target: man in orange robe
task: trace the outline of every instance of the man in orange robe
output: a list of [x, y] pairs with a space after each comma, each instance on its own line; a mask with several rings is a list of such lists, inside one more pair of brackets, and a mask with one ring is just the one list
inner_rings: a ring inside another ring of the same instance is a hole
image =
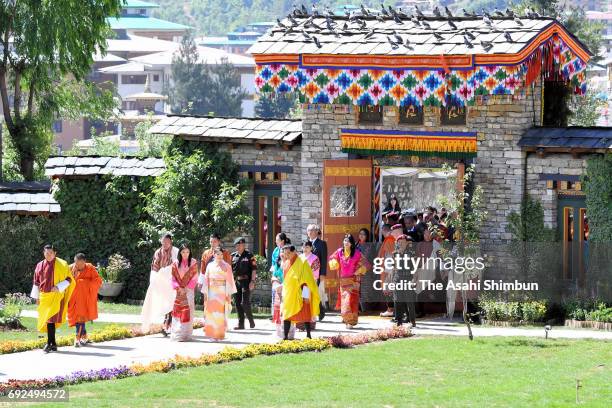
[[99, 275], [96, 269], [91, 263], [87, 263], [84, 254], [78, 253], [74, 259], [75, 262], [69, 266], [76, 281], [76, 285], [68, 304], [68, 318], [69, 326], [76, 327], [75, 347], [79, 347], [88, 343], [87, 333], [85, 323], [97, 319], [98, 315], [97, 304], [98, 299], [97, 297], [99, 288], [102, 284], [102, 280]]

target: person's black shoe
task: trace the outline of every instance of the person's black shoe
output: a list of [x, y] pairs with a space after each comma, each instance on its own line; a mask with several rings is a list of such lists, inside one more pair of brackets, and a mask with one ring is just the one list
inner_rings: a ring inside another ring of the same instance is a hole
[[319, 317], [319, 321], [322, 321], [324, 319], [325, 315], [325, 309], [323, 308], [320, 309]]
[[168, 334], [167, 330], [162, 328], [161, 331], [161, 332], [164, 337], [168, 337], [169, 333]]
[[249, 323], [251, 329], [255, 328], [255, 324], [254, 320], [251, 320]]
[[51, 352], [57, 351], [57, 347], [49, 344], [46, 344], [42, 349], [45, 354], [47, 354]]
[[54, 343], [51, 347], [51, 351], [56, 352], [58, 351], [57, 345], [55, 344]]
[[234, 330], [244, 330], [245, 328], [243, 322], [241, 325], [239, 322], [239, 325], [234, 327]]

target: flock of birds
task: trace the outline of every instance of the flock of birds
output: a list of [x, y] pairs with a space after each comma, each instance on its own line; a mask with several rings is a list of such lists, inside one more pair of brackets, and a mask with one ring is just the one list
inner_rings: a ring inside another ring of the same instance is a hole
[[[427, 16], [415, 5], [413, 14], [409, 14], [403, 11], [401, 7], [396, 9], [381, 3], [380, 11], [369, 10], [362, 4], [358, 10], [350, 10], [344, 7], [345, 19], [342, 26], [336, 21], [334, 12], [327, 6], [323, 12], [319, 11], [317, 6], [313, 5], [310, 14], [304, 4], [300, 7], [294, 6], [293, 10], [287, 17], [288, 22], [283, 23], [277, 17], [277, 25], [284, 34], [296, 33], [302, 35], [305, 42], [313, 42], [319, 48], [323, 47], [316, 34], [331, 34], [339, 38], [343, 33], [352, 34], [352, 29], [367, 30], [366, 20], [375, 19], [382, 22], [392, 19], [397, 24], [411, 23], [416, 27], [431, 30], [437, 41], [444, 41], [444, 36], [433, 29], [427, 19], [441, 19], [446, 21], [451, 29], [460, 31], [453, 20], [458, 21], [462, 16], [455, 16], [448, 7], [444, 7], [443, 13], [437, 6], [433, 9], [433, 15]], [[521, 18], [509, 9], [502, 11], [495, 9], [492, 14], [483, 9], [481, 15], [463, 10], [463, 18], [482, 18], [483, 23], [489, 28], [494, 29], [495, 23], [494, 18], [512, 19], [518, 26], [523, 26]], [[394, 50], [401, 46], [410, 50], [415, 49], [408, 38], [403, 38], [393, 29], [386, 39]], [[464, 28], [463, 33], [464, 44], [469, 48], [473, 48], [476, 37]], [[529, 9], [524, 18], [536, 19], [542, 16], [533, 9]], [[493, 42], [481, 40], [480, 45], [488, 52], [493, 46]], [[514, 42], [511, 33], [501, 29], [507, 42]], [[364, 38], [368, 39], [376, 34], [376, 29], [370, 28]], [[316, 23], [314, 18], [325, 18], [325, 26]], [[302, 23], [298, 22], [297, 18], [305, 19]], [[314, 29], [307, 32], [310, 28]]]

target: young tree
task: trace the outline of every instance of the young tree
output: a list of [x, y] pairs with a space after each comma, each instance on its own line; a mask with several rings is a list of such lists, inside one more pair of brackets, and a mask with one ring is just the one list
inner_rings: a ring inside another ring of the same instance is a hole
[[241, 104], [246, 95], [241, 87], [240, 74], [236, 68], [225, 59], [217, 64], [208, 64], [200, 59], [199, 51], [191, 35], [187, 35], [183, 39], [180, 48], [174, 56], [172, 64], [172, 74], [174, 85], [169, 93], [173, 112], [177, 113], [207, 115], [212, 114], [223, 116], [239, 116], [241, 112]]
[[27, 181], [34, 178], [34, 163], [49, 152], [51, 137], [50, 129], [53, 120], [58, 117], [72, 118], [86, 113], [93, 118], [104, 118], [109, 116], [116, 103], [109, 91], [102, 91], [85, 80], [93, 62], [93, 55], [99, 50], [104, 51], [109, 30], [106, 17], [119, 15], [122, 0], [89, 0], [77, 2], [70, 0], [7, 0], [0, 2], [0, 19], [2, 23], [0, 37], [0, 96], [4, 118], [13, 145], [18, 155], [20, 172]]
[[255, 108], [256, 117], [283, 119], [288, 118], [292, 116], [292, 112], [295, 108], [297, 103], [297, 98], [293, 95], [286, 93], [285, 94], [271, 95], [261, 95], [257, 101]]
[[172, 137], [166, 135], [152, 134], [147, 131], [153, 126], [154, 122], [152, 118], [152, 113], [150, 113], [145, 121], [139, 123], [135, 126], [134, 133], [139, 145], [137, 156], [144, 158], [145, 157], [160, 157], [166, 152], [172, 141]]
[[247, 227], [251, 220], [246, 204], [247, 192], [244, 184], [239, 180], [238, 167], [227, 153], [219, 152], [214, 145], [202, 144], [196, 146], [181, 140], [175, 140], [165, 158], [167, 169], [162, 175], [156, 178], [151, 194], [146, 198], [146, 210], [152, 221], [143, 224], [144, 231], [152, 242], [158, 239], [160, 231], [172, 231], [177, 239], [189, 241], [194, 252], [200, 251], [207, 245], [210, 234], [216, 231], [222, 235]]

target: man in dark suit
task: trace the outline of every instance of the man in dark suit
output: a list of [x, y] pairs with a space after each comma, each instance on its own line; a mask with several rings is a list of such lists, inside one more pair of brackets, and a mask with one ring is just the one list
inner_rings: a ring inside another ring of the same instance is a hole
[[[325, 280], [328, 262], [328, 258], [327, 243], [320, 238], [320, 234], [321, 232], [319, 226], [310, 223], [307, 228], [308, 239], [313, 243], [313, 253], [319, 258], [320, 264], [320, 269], [319, 278], [316, 283], [319, 287], [319, 292], [324, 292], [325, 286]], [[319, 317], [319, 321], [322, 321], [325, 315], [324, 297], [321, 296]]]

